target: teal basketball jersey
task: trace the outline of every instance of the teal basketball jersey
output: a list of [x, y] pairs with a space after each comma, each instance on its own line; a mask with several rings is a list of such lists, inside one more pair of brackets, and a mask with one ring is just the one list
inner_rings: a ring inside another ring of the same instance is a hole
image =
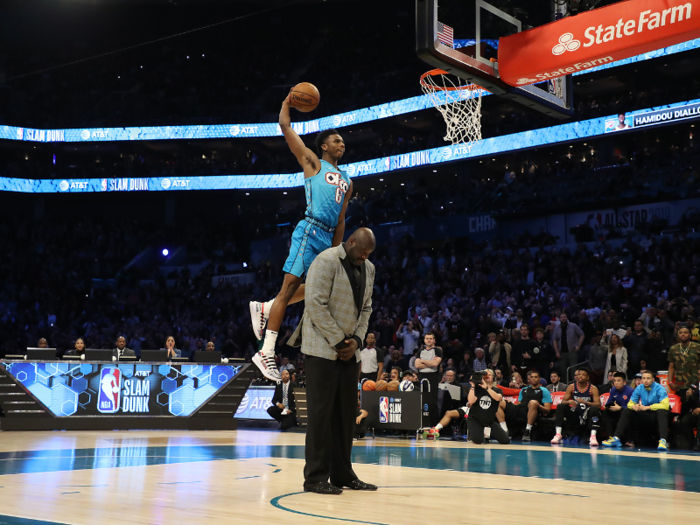
[[336, 168], [327, 161], [321, 160], [321, 170], [315, 175], [305, 179], [305, 185], [307, 208], [305, 213], [306, 217], [316, 220], [332, 230], [337, 226], [339, 216], [345, 196], [349, 188], [349, 178], [345, 172]]

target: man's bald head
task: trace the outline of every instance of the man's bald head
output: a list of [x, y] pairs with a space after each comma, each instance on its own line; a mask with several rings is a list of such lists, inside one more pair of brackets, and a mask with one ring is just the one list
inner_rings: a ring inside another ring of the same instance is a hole
[[345, 245], [346, 252], [352, 264], [357, 265], [362, 265], [364, 262], [374, 250], [376, 246], [376, 239], [371, 229], [362, 226], [352, 233]]

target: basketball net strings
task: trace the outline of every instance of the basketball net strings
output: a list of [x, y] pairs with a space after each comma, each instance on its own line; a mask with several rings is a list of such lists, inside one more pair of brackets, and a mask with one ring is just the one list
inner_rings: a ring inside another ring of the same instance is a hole
[[[468, 87], [469, 83], [463, 83], [458, 77], [457, 84], [445, 75], [427, 75], [421, 85], [423, 92], [428, 95], [432, 103], [441, 113], [446, 123], [447, 134], [443, 137], [445, 141], [449, 141], [453, 144], [463, 143], [470, 149], [474, 143], [482, 140], [481, 125], [481, 101], [483, 90], [477, 86]], [[442, 85], [437, 84], [436, 78], [441, 79]]]
[[211, 28], [251, 17], [303, 2], [305, 0], [295, 0], [278, 6], [271, 7], [229, 19], [193, 29], [141, 43], [119, 49], [65, 63], [9, 78], [0, 81], [0, 85], [5, 83], [69, 66], [116, 54], [121, 52], [139, 48], [170, 39], [190, 34], [199, 31]]

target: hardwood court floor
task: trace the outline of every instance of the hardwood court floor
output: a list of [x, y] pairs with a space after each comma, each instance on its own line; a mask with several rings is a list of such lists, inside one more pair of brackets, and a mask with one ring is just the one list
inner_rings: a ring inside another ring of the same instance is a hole
[[479, 446], [447, 441], [430, 442], [379, 438], [357, 442], [352, 455], [359, 478], [380, 485], [378, 493], [345, 492], [340, 496], [324, 496], [302, 492], [303, 434], [248, 430], [235, 432], [0, 432], [0, 525], [46, 525], [58, 523], [86, 525], [138, 524], [312, 524], [355, 523], [393, 525], [436, 521], [474, 525], [498, 522], [523, 524], [600, 522], [621, 519], [626, 523], [692, 523], [700, 513], [700, 456], [681, 453], [634, 452], [539, 446]]

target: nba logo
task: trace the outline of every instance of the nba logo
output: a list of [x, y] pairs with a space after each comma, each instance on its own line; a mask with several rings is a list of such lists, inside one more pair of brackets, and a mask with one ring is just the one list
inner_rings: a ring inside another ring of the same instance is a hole
[[97, 408], [100, 413], [115, 413], [119, 410], [121, 389], [121, 373], [119, 369], [113, 368], [104, 368], [101, 370], [100, 385]]
[[379, 423], [389, 423], [389, 401], [388, 397], [380, 397], [379, 402]]
[[107, 179], [102, 179], [101, 182], [101, 187], [102, 191], [107, 191]]

